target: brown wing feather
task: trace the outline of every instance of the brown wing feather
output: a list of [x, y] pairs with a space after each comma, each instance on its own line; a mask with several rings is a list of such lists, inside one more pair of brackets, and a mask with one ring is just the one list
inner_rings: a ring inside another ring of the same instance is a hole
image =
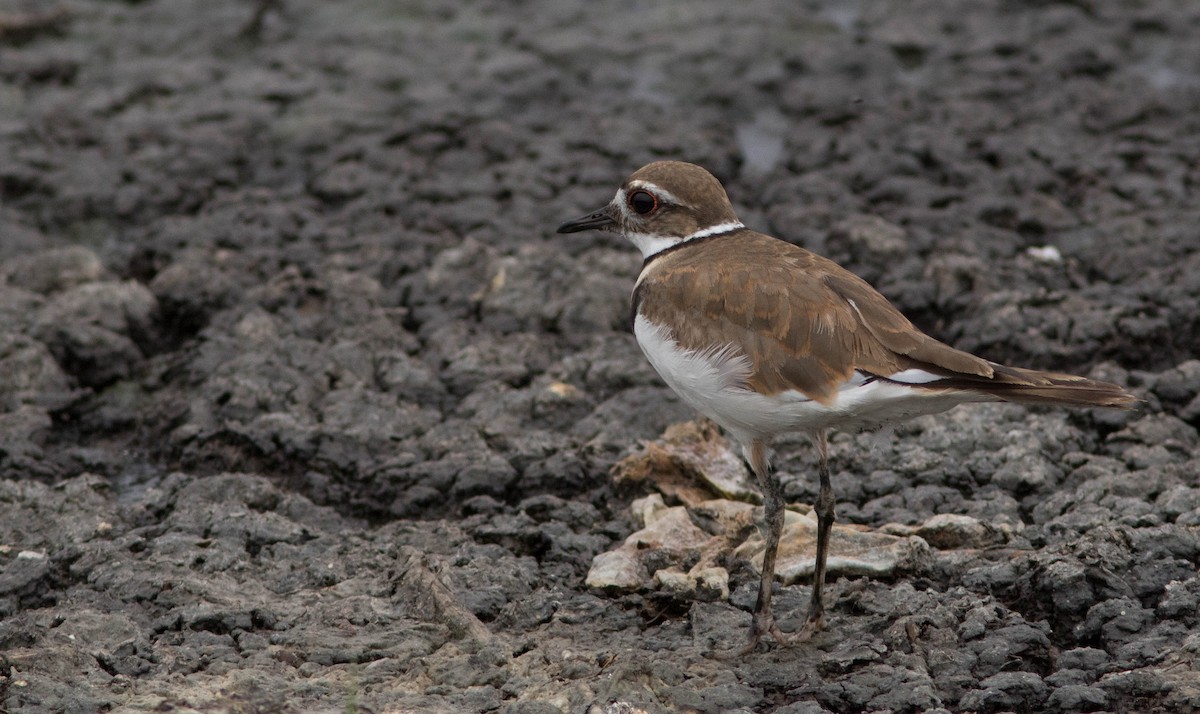
[[864, 280], [826, 259], [813, 256], [827, 267], [837, 268], [826, 273], [825, 284], [844, 301], [853, 302], [861, 317], [861, 322], [880, 343], [897, 354], [906, 356], [924, 367], [934, 367], [936, 372], [946, 371], [946, 376], [963, 374], [984, 377], [992, 377], [994, 369], [988, 361], [945, 344], [921, 332], [888, 301]]
[[[677, 325], [674, 337], [686, 349], [705, 350], [733, 343], [744, 344], [753, 367], [747, 386], [769, 394], [794, 389], [825, 403], [856, 370], [886, 376], [922, 363], [921, 355], [944, 362], [944, 369], [955, 374], [964, 365], [974, 374], [991, 373], [987, 363], [924, 336], [868, 284], [827, 260], [795, 246], [746, 230], [724, 240], [709, 241], [661, 256], [648, 267], [638, 288], [640, 308], [653, 323]], [[873, 329], [864, 323], [864, 318], [881, 322]]]
[[828, 404], [838, 387], [858, 370], [882, 377], [915, 367], [943, 377], [917, 388], [972, 390], [1013, 402], [1130, 408], [1138, 400], [1119, 386], [1070, 375], [1002, 366], [953, 348], [922, 333], [869, 284], [829, 260], [776, 239], [747, 230], [730, 236], [697, 244], [659, 256], [646, 268], [635, 295], [635, 304], [653, 323], [675, 325], [674, 340], [691, 351], [715, 350], [733, 343], [743, 345], [752, 365], [746, 386], [770, 394], [795, 389], [818, 401]]

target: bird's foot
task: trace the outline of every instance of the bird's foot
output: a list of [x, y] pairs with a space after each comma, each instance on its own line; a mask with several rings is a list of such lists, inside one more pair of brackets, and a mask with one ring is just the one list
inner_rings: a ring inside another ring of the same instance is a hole
[[764, 635], [768, 635], [780, 645], [788, 644], [789, 636], [779, 628], [772, 612], [757, 612], [753, 614], [752, 624], [748, 640], [738, 654], [745, 655], [754, 651]]
[[742, 646], [716, 652], [712, 655], [717, 659], [730, 660], [742, 657], [755, 651], [765, 635], [769, 635], [774, 640], [781, 645], [789, 645], [791, 636], [779, 629], [772, 613], [754, 613], [747, 642]]
[[810, 614], [800, 629], [789, 635], [787, 644], [799, 644], [809, 641], [812, 637], [825, 628], [825, 620], [823, 612], [820, 613]]
[[731, 659], [743, 657], [754, 652], [765, 636], [769, 636], [780, 646], [787, 647], [801, 644], [809, 641], [826, 626], [824, 612], [809, 616], [799, 630], [787, 634], [779, 628], [772, 613], [754, 613], [747, 643], [741, 647], [721, 652], [716, 655], [718, 659]]

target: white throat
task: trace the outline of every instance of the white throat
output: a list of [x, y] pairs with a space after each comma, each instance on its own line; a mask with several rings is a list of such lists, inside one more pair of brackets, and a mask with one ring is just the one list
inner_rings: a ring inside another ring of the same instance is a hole
[[675, 245], [697, 239], [729, 233], [744, 228], [742, 223], [734, 221], [714, 225], [698, 230], [691, 234], [684, 236], [665, 235], [635, 232], [625, 232], [624, 236], [640, 250], [645, 260]]

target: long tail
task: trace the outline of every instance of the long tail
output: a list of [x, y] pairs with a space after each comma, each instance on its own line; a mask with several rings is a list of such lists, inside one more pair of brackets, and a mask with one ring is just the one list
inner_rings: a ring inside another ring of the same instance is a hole
[[921, 385], [932, 388], [948, 388], [968, 390], [983, 393], [1004, 401], [1025, 404], [1046, 404], [1083, 407], [1104, 407], [1124, 409], [1134, 408], [1141, 400], [1118, 385], [1073, 375], [1010, 367], [990, 362], [994, 371], [991, 378], [971, 375], [956, 375]]

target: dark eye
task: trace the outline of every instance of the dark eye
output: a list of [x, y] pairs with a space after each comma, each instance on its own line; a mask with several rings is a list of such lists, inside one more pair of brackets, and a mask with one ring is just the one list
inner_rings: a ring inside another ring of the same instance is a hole
[[658, 205], [658, 200], [654, 195], [644, 190], [638, 190], [631, 193], [628, 197], [628, 202], [633, 211], [640, 215], [645, 215], [655, 210]]

